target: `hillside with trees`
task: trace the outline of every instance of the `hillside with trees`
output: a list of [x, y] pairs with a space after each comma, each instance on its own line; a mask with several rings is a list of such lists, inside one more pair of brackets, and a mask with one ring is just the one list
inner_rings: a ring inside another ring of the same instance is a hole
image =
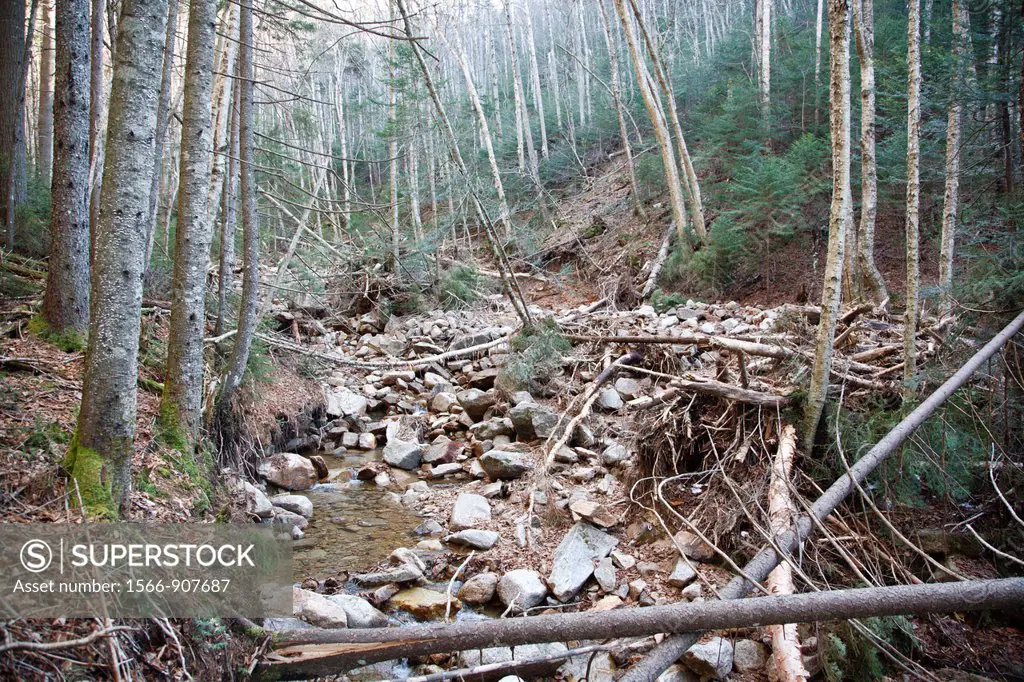
[[1024, 362], [1024, 4], [1019, 0], [372, 0], [7, 0], [0, 4], [0, 504], [4, 524], [270, 524], [294, 552], [293, 612], [278, 618], [39, 619], [1, 612], [0, 677], [14, 679], [160, 679], [945, 680], [1024, 679], [1024, 650]]

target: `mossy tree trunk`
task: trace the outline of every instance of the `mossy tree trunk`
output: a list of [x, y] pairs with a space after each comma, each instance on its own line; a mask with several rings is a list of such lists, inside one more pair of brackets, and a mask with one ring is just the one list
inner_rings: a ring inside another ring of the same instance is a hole
[[89, 244], [89, 87], [90, 83], [89, 14], [88, 0], [61, 0], [56, 7], [56, 99], [53, 113], [56, 142], [53, 169], [50, 261], [43, 310], [43, 315], [51, 331], [62, 334], [71, 329], [84, 334], [89, 324], [89, 291], [90, 283]]
[[103, 179], [91, 296], [92, 306], [80, 411], [75, 437], [66, 457], [66, 467], [77, 484], [86, 507], [95, 515], [116, 516], [124, 505], [131, 485], [131, 463], [136, 425], [137, 364], [150, 179], [153, 167], [156, 118], [167, 4], [158, 0], [125, 0], [120, 19], [111, 92], [107, 152]]
[[172, 299], [164, 392], [161, 400], [159, 422], [162, 432], [173, 446], [188, 454], [192, 453], [200, 427], [204, 372], [203, 351], [206, 281], [212, 233], [212, 221], [209, 212], [209, 188], [212, 159], [212, 106], [213, 66], [217, 9], [216, 0], [190, 0], [181, 140], [180, 185], [172, 286]]

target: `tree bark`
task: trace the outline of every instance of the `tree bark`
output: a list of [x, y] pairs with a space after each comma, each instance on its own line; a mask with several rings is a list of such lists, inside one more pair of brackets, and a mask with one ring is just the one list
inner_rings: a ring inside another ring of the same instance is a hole
[[815, 129], [820, 123], [820, 75], [821, 53], [821, 44], [823, 17], [823, 0], [817, 0], [817, 7], [815, 29], [815, 54], [814, 77], [814, 119]]
[[969, 19], [964, 0], [952, 0], [953, 49], [954, 75], [948, 108], [945, 160], [946, 164], [943, 213], [940, 242], [939, 277], [940, 302], [939, 311], [941, 315], [948, 315], [952, 309], [952, 284], [959, 187], [962, 109], [960, 92], [963, 85], [963, 70]]
[[25, 181], [17, 176], [25, 167], [23, 142], [19, 145], [19, 135], [24, 135], [21, 105], [24, 97], [22, 76], [25, 53], [25, 3], [21, 0], [11, 0], [0, 5], [0, 215], [6, 230], [6, 247], [10, 250], [14, 249], [15, 231], [15, 216], [22, 199], [18, 186]]
[[88, 0], [61, 0], [56, 7], [55, 41], [56, 45], [56, 90], [58, 94], [53, 111], [56, 144], [53, 168], [50, 260], [43, 309], [44, 318], [52, 331], [59, 333], [72, 330], [84, 333], [89, 323], [90, 268], [89, 263], [89, 78], [90, 68]]
[[[389, 73], [388, 88], [388, 139], [390, 208], [391, 212], [389, 266], [392, 271], [397, 271], [399, 266], [401, 235], [400, 230], [400, 213], [398, 201], [398, 136], [396, 76], [394, 69], [394, 61], [395, 57], [393, 41], [389, 41], [388, 53], [389, 57], [388, 64]], [[389, 1], [389, 16], [393, 19], [392, 5]]]
[[866, 298], [877, 305], [884, 305], [889, 298], [884, 280], [875, 263], [874, 254], [877, 207], [877, 172], [875, 136], [876, 125], [875, 84], [873, 51], [874, 43], [873, 0], [854, 0], [854, 23], [857, 49], [861, 68], [861, 159], [862, 168], [860, 225], [857, 234], [856, 260], [859, 280], [855, 283]]
[[221, 39], [222, 47], [215, 54], [215, 69], [213, 91], [214, 122], [213, 127], [213, 144], [214, 154], [209, 187], [209, 214], [214, 217], [222, 214], [221, 202], [225, 194], [224, 187], [226, 180], [225, 172], [229, 161], [224, 155], [230, 150], [231, 142], [227, 135], [233, 115], [232, 110], [234, 99], [235, 81], [229, 75], [235, 73], [235, 62], [237, 57], [236, 24], [236, 6], [231, 2], [224, 8], [223, 30], [225, 35]]
[[826, 401], [833, 350], [833, 342], [840, 301], [844, 253], [848, 221], [852, 221], [850, 175], [850, 77], [849, 73], [850, 27], [850, 6], [848, 0], [828, 0], [830, 45], [830, 120], [833, 174], [832, 198], [830, 212], [828, 248], [824, 277], [820, 319], [816, 333], [815, 353], [805, 410], [804, 441], [806, 453], [812, 451], [819, 421]]
[[525, 31], [532, 85], [534, 105], [538, 119], [541, 147], [541, 156], [546, 159], [549, 154], [548, 142], [539, 68], [535, 44], [534, 32], [530, 6], [527, 2], [523, 12], [525, 19]]
[[762, 119], [766, 132], [770, 131], [770, 109], [771, 105], [770, 92], [771, 67], [770, 63], [772, 0], [756, 0], [758, 60], [758, 70], [759, 102]]
[[90, 33], [90, 115], [89, 138], [90, 162], [90, 263], [94, 262], [96, 235], [98, 224], [100, 177], [102, 171], [103, 139], [104, 131], [102, 125], [104, 101], [103, 52], [104, 18], [105, 0], [91, 0]]
[[37, 126], [36, 161], [36, 174], [43, 186], [49, 190], [52, 176], [54, 124], [54, 52], [53, 27], [53, 5], [47, 1], [43, 6], [41, 25], [41, 43], [39, 69], [39, 90]]
[[91, 296], [91, 315], [80, 411], [76, 434], [65, 463], [91, 513], [114, 517], [125, 503], [131, 484], [131, 463], [136, 422], [137, 365], [150, 174], [153, 168], [155, 131], [166, 4], [160, 0], [125, 0], [122, 11], [111, 91], [107, 157], [103, 179]]
[[908, 27], [907, 31], [908, 47], [907, 175], [906, 198], [906, 262], [907, 270], [906, 307], [904, 323], [904, 373], [905, 397], [909, 399], [913, 393], [913, 384], [916, 371], [916, 348], [915, 341], [917, 325], [920, 281], [919, 276], [919, 214], [920, 194], [919, 173], [921, 73], [920, 68], [920, 0], [908, 0]]
[[222, 203], [223, 218], [221, 226], [218, 286], [218, 304], [214, 335], [218, 336], [224, 333], [225, 319], [228, 313], [228, 295], [234, 283], [235, 246], [237, 220], [238, 190], [239, 122], [238, 113], [239, 107], [240, 89], [236, 86], [233, 91], [229, 129], [229, 156]]
[[219, 409], [226, 410], [244, 375], [258, 321], [259, 257], [259, 229], [256, 199], [253, 101], [254, 54], [253, 45], [253, 0], [239, 0], [239, 54], [238, 63], [239, 109], [239, 133], [240, 200], [243, 235], [243, 288], [235, 341], [218, 397]]
[[213, 132], [211, 126], [214, 52], [217, 11], [216, 0], [190, 0], [182, 118], [179, 200], [176, 231], [170, 320], [164, 390], [160, 407], [159, 423], [169, 443], [187, 455], [193, 454], [201, 423], [204, 372], [203, 351], [206, 281], [212, 233], [212, 220], [208, 211]]

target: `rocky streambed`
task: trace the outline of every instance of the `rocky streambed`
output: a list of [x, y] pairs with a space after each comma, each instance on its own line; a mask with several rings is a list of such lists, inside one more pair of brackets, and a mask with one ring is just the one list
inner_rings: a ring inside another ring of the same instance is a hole
[[[562, 371], [535, 394], [503, 384], [502, 370], [512, 357], [508, 342], [515, 318], [496, 300], [486, 310], [381, 319], [370, 315], [316, 340], [316, 352], [338, 359], [336, 368], [324, 381], [326, 417], [288, 451], [265, 458], [259, 468], [262, 484], [241, 483], [251, 515], [265, 522], [288, 524], [296, 540], [295, 618], [268, 621], [267, 628], [394, 626], [413, 621], [528, 615], [553, 610], [599, 610], [697, 600], [731, 576], [718, 565], [713, 550], [684, 529], [670, 538], [643, 514], [629, 514], [629, 485], [633, 460], [629, 406], [663, 395], [667, 387], [647, 375], [621, 376], [600, 390], [592, 415], [576, 424], [558, 449], [549, 447], [567, 427], [569, 404], [602, 365], [561, 358]], [[658, 314], [651, 308], [603, 315], [601, 323], [620, 327], [616, 333], [767, 335], [783, 312], [692, 303]], [[671, 679], [725, 678], [734, 670], [759, 678], [767, 651], [761, 641], [714, 639], [693, 650]], [[465, 652], [418, 662], [411, 667], [375, 669], [385, 678], [557, 653], [563, 643]], [[549, 674], [562, 665], [565, 679], [610, 679], [625, 656], [605, 651], [583, 661], [558, 661], [530, 675]], [[682, 344], [672, 347], [690, 369], [715, 371], [716, 355]], [[540, 311], [567, 322], [575, 311]]]

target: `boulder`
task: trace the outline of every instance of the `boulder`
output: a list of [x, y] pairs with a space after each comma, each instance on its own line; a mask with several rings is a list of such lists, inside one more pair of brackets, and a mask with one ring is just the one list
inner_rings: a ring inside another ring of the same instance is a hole
[[443, 532], [443, 527], [436, 521], [432, 519], [428, 519], [415, 528], [413, 532], [416, 536], [435, 535], [441, 535]]
[[328, 595], [326, 598], [333, 603], [340, 606], [346, 613], [348, 628], [374, 628], [385, 627], [389, 624], [387, 616], [361, 597], [345, 594]]
[[422, 459], [423, 447], [420, 443], [413, 441], [407, 441], [396, 438], [389, 439], [383, 450], [383, 461], [391, 466], [410, 471], [419, 467]]
[[707, 642], [697, 644], [690, 648], [682, 657], [682, 661], [688, 668], [702, 677], [718, 680], [724, 680], [732, 670], [734, 657], [733, 645], [730, 641], [721, 637], [714, 637]]
[[509, 410], [508, 414], [511, 419], [518, 440], [525, 442], [547, 438], [552, 434], [558, 422], [558, 414], [550, 408], [539, 405], [531, 401], [519, 404]]
[[613, 592], [617, 586], [617, 579], [616, 572], [610, 557], [605, 557], [599, 561], [598, 565], [594, 568], [594, 575], [595, 579], [602, 590], [607, 593]]
[[628, 451], [626, 447], [616, 442], [612, 442], [602, 451], [601, 458], [602, 464], [607, 467], [612, 467], [617, 465], [624, 461], [628, 458]]
[[377, 447], [376, 438], [372, 433], [365, 432], [359, 434], [357, 447], [362, 450], [372, 450]]
[[506, 607], [514, 603], [513, 611], [519, 613], [543, 603], [548, 593], [548, 590], [541, 576], [537, 571], [526, 569], [515, 569], [504, 574], [498, 582], [497, 591], [500, 600]]
[[614, 682], [617, 669], [614, 658], [610, 652], [604, 651], [585, 655], [580, 655], [571, 658], [560, 667], [561, 679], [567, 682]]
[[553, 569], [548, 581], [551, 586], [553, 595], [560, 601], [565, 602], [573, 598], [594, 571], [594, 562], [608, 556], [619, 540], [587, 523], [579, 522], [572, 527], [555, 551], [553, 558]]
[[441, 435], [436, 438], [425, 450], [422, 457], [422, 462], [435, 465], [455, 462], [465, 449], [464, 443], [457, 442], [449, 440], [446, 436]]
[[471, 387], [483, 390], [488, 390], [494, 387], [499, 371], [497, 368], [488, 368], [469, 374], [469, 382]]
[[430, 467], [429, 476], [432, 479], [440, 479], [450, 475], [461, 473], [463, 470], [462, 465], [458, 463], [444, 463]]
[[533, 467], [533, 463], [529, 456], [521, 453], [498, 450], [490, 450], [482, 455], [478, 460], [482, 468], [492, 480], [511, 480], [519, 478]]
[[[476, 677], [472, 679], [493, 680], [500, 682], [521, 682], [525, 680], [550, 679], [563, 663], [567, 646], [560, 643], [518, 645], [513, 649], [509, 647], [497, 647], [459, 652], [458, 663], [461, 667], [476, 667], [488, 664], [504, 664], [501, 668], [501, 672], [494, 673], [490, 676]], [[538, 661], [533, 663], [525, 663], [531, 660]], [[517, 660], [524, 662], [516, 665]]]
[[281, 494], [270, 497], [270, 502], [275, 506], [300, 515], [306, 518], [311, 518], [313, 511], [313, 506], [311, 501], [305, 496], [290, 494]]
[[246, 511], [260, 518], [270, 518], [273, 514], [273, 508], [272, 504], [265, 494], [258, 488], [247, 481], [239, 481], [239, 488], [245, 499]]
[[685, 587], [695, 579], [697, 574], [691, 563], [684, 558], [679, 558], [667, 581], [669, 585], [680, 588]]
[[483, 344], [496, 339], [502, 336], [502, 330], [498, 328], [488, 328], [481, 331], [472, 333], [465, 334], [454, 339], [449, 348], [450, 351], [459, 350], [472, 347]]
[[345, 387], [336, 387], [326, 393], [326, 411], [329, 417], [338, 417], [360, 415], [365, 415], [368, 408], [368, 398]]
[[485, 421], [477, 423], [470, 427], [469, 432], [479, 441], [492, 440], [499, 436], [511, 436], [514, 432], [513, 422], [509, 419], [496, 417]]
[[637, 380], [627, 377], [619, 377], [614, 384], [614, 388], [621, 398], [626, 401], [634, 399], [641, 395], [641, 388], [640, 384]]
[[766, 646], [759, 642], [747, 639], [743, 639], [736, 642], [734, 646], [733, 667], [740, 673], [758, 671], [766, 666], [768, 659], [768, 650]]
[[655, 682], [700, 682], [701, 677], [681, 664], [674, 664], [667, 669], [657, 678]]
[[377, 587], [391, 583], [413, 582], [423, 578], [423, 573], [418, 567], [408, 564], [364, 574], [357, 574], [352, 576], [352, 580], [360, 586], [369, 587]]
[[491, 520], [491, 511], [489, 502], [483, 496], [471, 493], [461, 493], [457, 498], [452, 510], [449, 526], [452, 531], [458, 531], [473, 528]]
[[444, 541], [448, 543], [480, 550], [485, 551], [491, 549], [499, 540], [501, 536], [497, 532], [474, 529], [469, 529], [445, 536]]
[[713, 560], [716, 556], [715, 550], [696, 535], [687, 530], [680, 530], [673, 538], [675, 544], [682, 552], [686, 557], [699, 561], [707, 562]]
[[469, 579], [463, 584], [458, 593], [458, 597], [465, 603], [473, 605], [483, 605], [488, 603], [494, 598], [498, 582], [498, 577], [496, 573], [488, 572], [478, 574]]
[[493, 391], [483, 391], [475, 388], [471, 388], [460, 392], [456, 395], [458, 402], [467, 414], [474, 422], [478, 422], [483, 418], [488, 409], [495, 405], [497, 401], [497, 394]]
[[[405, 611], [422, 620], [438, 619], [444, 616], [448, 602], [447, 596], [443, 593], [419, 587], [403, 589], [391, 598], [390, 603], [400, 609]], [[452, 597], [450, 613], [454, 614], [462, 607], [459, 598]]]
[[457, 400], [455, 395], [449, 392], [439, 392], [431, 399], [430, 406], [431, 411], [436, 412], [449, 412], [452, 406], [456, 404]]
[[297, 454], [291, 453], [278, 453], [265, 459], [259, 464], [258, 471], [261, 476], [270, 483], [284, 489], [294, 491], [306, 490], [313, 486], [318, 480], [314, 466], [309, 460]]
[[622, 399], [618, 392], [613, 388], [605, 388], [600, 393], [595, 403], [596, 407], [602, 410], [609, 411], [617, 411], [621, 409], [624, 404]]
[[273, 514], [272, 523], [277, 524], [285, 525], [293, 528], [304, 529], [308, 526], [308, 520], [303, 516], [276, 506], [273, 509]]
[[570, 505], [570, 510], [575, 516], [586, 520], [598, 527], [606, 529], [610, 528], [618, 523], [620, 518], [608, 508], [596, 502], [584, 499], [585, 500], [578, 500]]
[[322, 595], [311, 591], [293, 587], [293, 615], [315, 626], [326, 628], [346, 628], [348, 624], [346, 611], [339, 605], [332, 602]]

